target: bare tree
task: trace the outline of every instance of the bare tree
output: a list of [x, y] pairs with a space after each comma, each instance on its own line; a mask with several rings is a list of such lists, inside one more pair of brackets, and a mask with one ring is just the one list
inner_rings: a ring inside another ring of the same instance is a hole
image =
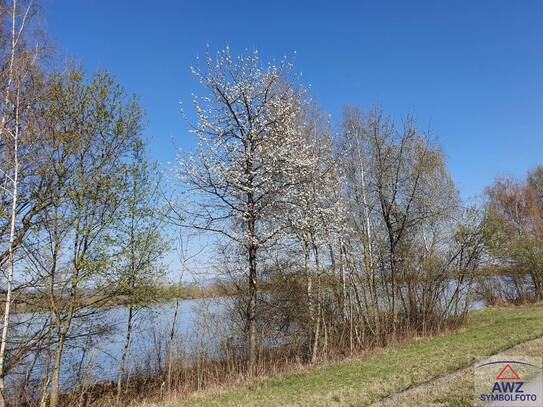
[[375, 207], [375, 202], [370, 201], [370, 193], [368, 187], [368, 178], [369, 144], [363, 114], [358, 108], [346, 107], [344, 111], [343, 120], [341, 126], [341, 136], [340, 141], [342, 149], [341, 159], [345, 181], [345, 204], [351, 219], [351, 227], [355, 235], [355, 239], [361, 243], [362, 269], [366, 275], [367, 288], [369, 292], [369, 299], [373, 323], [374, 334], [378, 339], [381, 335], [381, 312], [378, 297], [376, 266], [374, 255], [374, 238], [372, 221], [370, 215]]
[[543, 299], [543, 257], [541, 253], [543, 246], [543, 218], [542, 169], [539, 167], [528, 174], [526, 181], [518, 181], [511, 178], [497, 178], [494, 183], [485, 190], [488, 223], [492, 225], [493, 235], [488, 241], [489, 248], [494, 260], [495, 268], [500, 271], [504, 279], [510, 280], [514, 289], [516, 298], [522, 302], [532, 299]]
[[432, 143], [429, 137], [416, 129], [412, 118], [408, 118], [400, 129], [377, 108], [364, 113], [352, 107], [345, 110], [340, 141], [345, 182], [344, 187], [345, 219], [349, 219], [350, 228], [344, 239], [348, 244], [347, 256], [354, 280], [353, 286], [359, 316], [365, 321], [364, 312], [372, 316], [363, 323], [379, 341], [384, 343], [386, 334], [396, 335], [400, 327], [407, 327], [425, 331], [439, 326], [442, 320], [451, 317], [450, 306], [458, 301], [467, 304], [473, 276], [469, 271], [477, 267], [481, 258], [482, 234], [479, 223], [465, 220], [463, 207], [453, 182], [449, 175], [440, 149]]

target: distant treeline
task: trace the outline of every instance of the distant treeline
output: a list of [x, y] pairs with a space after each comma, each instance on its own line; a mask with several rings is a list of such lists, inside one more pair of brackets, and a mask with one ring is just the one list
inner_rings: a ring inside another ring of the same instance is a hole
[[[204, 285], [199, 285], [194, 283], [182, 285], [171, 283], [163, 283], [159, 282], [154, 286], [149, 288], [149, 293], [148, 302], [144, 305], [149, 305], [177, 300], [186, 300], [234, 296], [237, 293], [234, 286], [223, 282]], [[34, 293], [30, 291], [21, 290], [12, 302], [11, 313], [37, 312], [45, 310], [44, 302], [48, 301], [48, 297], [40, 293]], [[82, 303], [92, 304], [100, 304], [101, 307], [108, 308], [118, 306], [128, 306], [132, 303], [130, 296], [121, 294], [114, 296], [108, 295], [107, 298], [102, 298], [100, 292], [88, 292], [81, 296]], [[5, 304], [5, 294], [0, 296], [3, 303], [0, 311], [4, 312], [3, 304]]]

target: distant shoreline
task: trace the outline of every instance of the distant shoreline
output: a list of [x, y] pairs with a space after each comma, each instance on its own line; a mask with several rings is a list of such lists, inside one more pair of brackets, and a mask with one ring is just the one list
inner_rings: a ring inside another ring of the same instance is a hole
[[[197, 285], [193, 285], [185, 286], [180, 288], [177, 284], [169, 284], [160, 286], [154, 289], [152, 297], [148, 302], [143, 303], [133, 304], [142, 307], [149, 306], [153, 304], [159, 304], [166, 303], [177, 300], [191, 300], [222, 297], [235, 295], [234, 288], [228, 285], [222, 284], [215, 284], [205, 287]], [[18, 314], [32, 312], [43, 312], [49, 309], [43, 306], [44, 302], [49, 300], [46, 296], [39, 296], [35, 294], [27, 293], [23, 294], [19, 293], [12, 302], [11, 310], [11, 314]], [[130, 306], [126, 295], [120, 294], [113, 297], [107, 295], [108, 300], [101, 301], [106, 298], [94, 293], [89, 293], [82, 300], [90, 306], [94, 306], [101, 309], [108, 309], [120, 306]], [[2, 306], [0, 310], [2, 313], [4, 307]], [[6, 300], [2, 298], [2, 304]]]

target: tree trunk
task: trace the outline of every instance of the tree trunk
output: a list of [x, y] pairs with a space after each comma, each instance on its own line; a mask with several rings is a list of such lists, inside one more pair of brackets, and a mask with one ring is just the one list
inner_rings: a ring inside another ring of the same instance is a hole
[[316, 359], [318, 351], [318, 346], [320, 331], [320, 326], [322, 317], [322, 313], [320, 293], [320, 265], [318, 248], [313, 243], [313, 247], [315, 259], [315, 264], [317, 275], [317, 318], [315, 324], [315, 328], [313, 342], [313, 347], [311, 357], [311, 362], [314, 362]]
[[44, 376], [42, 380], [39, 407], [46, 407], [47, 403], [47, 399], [48, 389], [50, 381], [50, 377], [48, 373], [51, 360], [51, 342], [49, 336], [49, 341], [47, 344], [47, 357], [43, 368]]
[[15, 233], [15, 226], [16, 216], [18, 171], [17, 150], [17, 139], [15, 139], [15, 170], [13, 182], [13, 196], [10, 222], [9, 253], [9, 269], [7, 279], [7, 290], [6, 294], [2, 333], [0, 348], [0, 407], [5, 406], [5, 386], [4, 381], [5, 371], [4, 364], [7, 341], [7, 337], [10, 315], [11, 298], [13, 289], [14, 269], [14, 248], [13, 248]]
[[124, 375], [125, 367], [126, 360], [128, 353], [131, 337], [132, 326], [133, 314], [133, 307], [131, 304], [128, 311], [127, 332], [125, 338], [122, 355], [120, 361], [118, 374], [117, 381], [117, 393], [116, 397], [118, 403], [121, 397], [122, 387], [122, 380]]
[[168, 394], [171, 390], [171, 381], [172, 365], [173, 359], [172, 355], [173, 351], [173, 340], [175, 335], [176, 321], [179, 309], [180, 302], [177, 298], [174, 313], [172, 319], [172, 323], [171, 328], [168, 345], [168, 365], [167, 378]]
[[308, 348], [308, 355], [310, 355], [312, 351], [313, 335], [314, 330], [313, 325], [314, 321], [313, 304], [312, 279], [311, 271], [309, 265], [309, 250], [308, 245], [304, 242], [304, 266], [306, 277], [306, 289], [307, 301], [308, 321], [309, 319], [308, 328], [308, 332], [307, 334], [309, 339]]
[[392, 334], [392, 338], [394, 339], [396, 338], [397, 324], [397, 317], [396, 296], [397, 292], [396, 279], [396, 272], [395, 251], [395, 247], [392, 236], [390, 238], [390, 248], [389, 259], [391, 278], [391, 300]]
[[321, 314], [321, 310], [320, 303], [319, 301], [317, 308], [317, 317], [315, 323], [315, 328], [313, 342], [311, 357], [311, 362], [313, 363], [316, 359], [318, 351], [318, 344], [320, 332]]
[[251, 245], [249, 249], [249, 302], [247, 315], [248, 323], [248, 372], [253, 374], [256, 363], [257, 345], [256, 330], [256, 314], [257, 292], [257, 262], [256, 257], [257, 251], [255, 246]]
[[57, 407], [58, 403], [60, 388], [59, 384], [60, 382], [60, 372], [62, 356], [63, 352], [63, 348], [65, 340], [65, 334], [61, 333], [59, 336], [57, 346], [55, 352], [55, 356], [52, 375], [51, 388], [50, 403], [50, 407]]
[[349, 296], [348, 294], [349, 304], [349, 338], [350, 354], [352, 357], [353, 351], [353, 308], [351, 290], [349, 290]]
[[[15, 122], [15, 132], [13, 135], [14, 147], [13, 151], [14, 155], [14, 162], [12, 182], [12, 200], [10, 221], [9, 252], [9, 266], [7, 280], [6, 294], [3, 321], [2, 333], [0, 345], [0, 407], [5, 407], [5, 384], [4, 380], [5, 374], [5, 368], [4, 364], [10, 315], [11, 298], [13, 289], [14, 269], [14, 254], [15, 226], [17, 210], [18, 184], [19, 165], [18, 158], [19, 114], [19, 95], [17, 92], [17, 102], [15, 108], [16, 119]], [[11, 85], [14, 78], [14, 72], [16, 45], [16, 27], [17, 1], [13, 0], [11, 15], [12, 24], [11, 31], [11, 49], [8, 76], [8, 81], [5, 99], [6, 106], [9, 101]], [[5, 114], [2, 118], [1, 132], [0, 137], [4, 137], [4, 128], [6, 119]]]

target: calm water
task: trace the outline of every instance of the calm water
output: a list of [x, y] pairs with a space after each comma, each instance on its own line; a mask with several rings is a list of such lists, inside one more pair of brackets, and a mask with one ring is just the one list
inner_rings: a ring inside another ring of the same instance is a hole
[[[102, 311], [98, 317], [94, 314], [93, 321], [112, 327], [107, 334], [95, 335], [79, 340], [71, 340], [66, 343], [61, 373], [62, 387], [66, 390], [80, 382], [80, 378], [88, 383], [115, 380], [124, 344], [127, 329], [128, 307], [116, 307]], [[173, 348], [176, 354], [194, 355], [197, 351], [204, 351], [210, 354], [219, 353], [219, 346], [229, 329], [225, 326], [223, 312], [227, 299], [210, 299], [186, 300], [180, 301], [175, 327], [175, 336]], [[127, 373], [131, 374], [140, 369], [157, 369], [159, 365], [164, 366], [175, 309], [175, 301], [161, 304], [157, 304], [138, 310], [133, 319], [132, 336], [126, 366]], [[33, 326], [39, 327], [45, 319], [29, 314], [19, 314], [17, 319], [21, 320], [33, 318]], [[37, 380], [42, 376], [43, 371], [42, 362], [38, 361], [34, 368], [33, 378]], [[27, 364], [23, 363], [12, 376], [21, 375], [31, 364], [30, 359]]]
[[[157, 368], [156, 364], [165, 360], [175, 309], [175, 302], [154, 305], [138, 311], [134, 320], [128, 360], [126, 367], [129, 371], [139, 367], [146, 367]], [[204, 325], [205, 317], [211, 317], [213, 321], [219, 319], [224, 308], [222, 300], [185, 300], [180, 302], [175, 324], [175, 345], [176, 351], [184, 351], [188, 354], [193, 354], [199, 349], [214, 353], [222, 338], [210, 334]], [[92, 372], [103, 380], [115, 378], [125, 339], [127, 328], [128, 309], [123, 306], [106, 311], [105, 317], [114, 328], [113, 334], [107, 335], [102, 338], [88, 351], [87, 362]]]

